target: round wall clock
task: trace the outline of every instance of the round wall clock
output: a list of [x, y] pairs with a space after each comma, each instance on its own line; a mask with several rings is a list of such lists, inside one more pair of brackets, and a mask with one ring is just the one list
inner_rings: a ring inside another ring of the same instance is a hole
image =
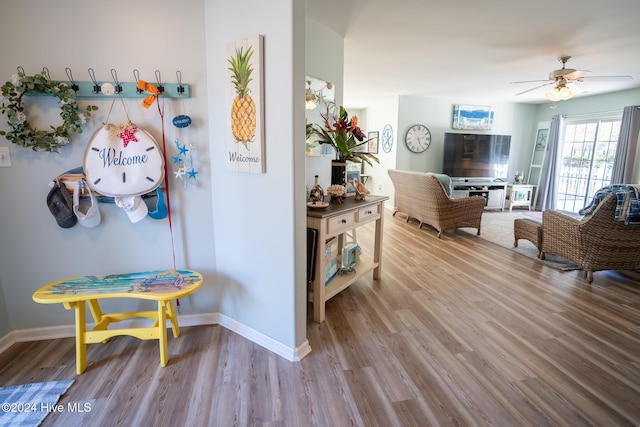
[[429, 146], [431, 142], [431, 135], [429, 129], [423, 125], [418, 124], [416, 125], [412, 125], [407, 131], [405, 135], [405, 142], [409, 150], [415, 153], [421, 153], [425, 151]]
[[387, 124], [384, 128], [382, 132], [382, 137], [381, 141], [383, 150], [385, 153], [389, 153], [391, 151], [393, 143], [393, 129], [391, 125]]

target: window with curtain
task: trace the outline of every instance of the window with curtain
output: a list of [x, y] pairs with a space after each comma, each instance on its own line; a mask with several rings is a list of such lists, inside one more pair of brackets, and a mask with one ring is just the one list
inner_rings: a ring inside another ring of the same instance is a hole
[[564, 137], [561, 150], [561, 158], [559, 162], [556, 198], [556, 209], [564, 211], [576, 213], [590, 201], [597, 190], [610, 184], [620, 129], [621, 115], [603, 116], [598, 117], [594, 116], [587, 119], [573, 118], [567, 117], [564, 130]]

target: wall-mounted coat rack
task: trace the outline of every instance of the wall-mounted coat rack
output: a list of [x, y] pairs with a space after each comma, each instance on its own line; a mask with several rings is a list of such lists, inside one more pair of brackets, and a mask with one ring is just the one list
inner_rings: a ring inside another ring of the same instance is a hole
[[[108, 95], [101, 92], [103, 91], [95, 92], [94, 86], [100, 87], [105, 83], [109, 83], [114, 84], [111, 82], [99, 82], [95, 83], [92, 81], [79, 81], [75, 83], [78, 87], [76, 94], [76, 98], [110, 98], [119, 93], [117, 93]], [[163, 96], [169, 98], [190, 98], [190, 89], [188, 84], [179, 85], [174, 83], [163, 84], [164, 90], [162, 93]], [[137, 88], [137, 83], [133, 82], [120, 82], [121, 90], [120, 94], [125, 98], [144, 98], [150, 95], [146, 92], [139, 92]], [[178, 92], [179, 87], [184, 89], [183, 93]]]
[[[120, 95], [125, 98], [146, 98], [150, 93], [138, 89], [139, 71], [134, 69], [133, 74], [136, 82], [120, 82], [115, 69], [111, 69], [112, 80], [97, 80], [93, 69], [89, 67], [88, 71], [91, 81], [75, 81], [70, 67], [65, 69], [69, 80], [64, 82], [69, 84], [74, 90], [76, 94], [76, 98], [110, 98], [116, 95]], [[190, 98], [190, 88], [188, 84], [182, 83], [181, 71], [176, 71], [177, 83], [162, 83], [160, 72], [156, 69], [155, 74], [155, 81], [145, 80], [154, 85], [164, 97], [171, 98]], [[106, 82], [114, 87], [114, 93], [103, 93], [103, 86]], [[45, 67], [42, 72], [49, 78], [49, 70]], [[23, 67], [17, 67], [18, 71], [24, 73]], [[31, 95], [39, 95], [37, 92]]]

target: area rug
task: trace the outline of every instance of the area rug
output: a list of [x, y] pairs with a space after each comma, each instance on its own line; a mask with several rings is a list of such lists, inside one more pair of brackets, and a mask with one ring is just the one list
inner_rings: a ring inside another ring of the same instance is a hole
[[527, 212], [523, 212], [523, 215], [533, 218], [539, 219], [542, 220], [542, 212], [538, 211], [525, 211]]
[[0, 388], [0, 403], [2, 406], [0, 413], [0, 426], [38, 426], [44, 419], [48, 413], [52, 412], [60, 397], [73, 384], [74, 380], [65, 380], [61, 381], [56, 381], [9, 386]]
[[[481, 231], [480, 238], [490, 241], [498, 245], [543, 263], [549, 266], [561, 270], [568, 271], [581, 269], [576, 264], [564, 258], [551, 254], [545, 254], [545, 260], [541, 260], [537, 257], [538, 251], [534, 244], [521, 238], [518, 242], [518, 247], [514, 247], [513, 223], [515, 219], [523, 218], [530, 219], [535, 218], [535, 212], [523, 211], [502, 212], [498, 211], [485, 211], [482, 216]], [[475, 234], [475, 229], [461, 229], [471, 234]]]

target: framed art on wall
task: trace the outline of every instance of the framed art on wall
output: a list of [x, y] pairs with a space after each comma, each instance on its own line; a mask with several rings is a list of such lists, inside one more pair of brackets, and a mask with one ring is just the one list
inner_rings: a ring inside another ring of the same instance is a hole
[[373, 132], [368, 132], [368, 152], [374, 154], [378, 154], [379, 140], [379, 132], [377, 131], [371, 131]]
[[459, 105], [453, 105], [452, 124], [452, 129], [479, 130], [488, 130], [492, 129], [494, 117], [493, 107], [489, 106], [463, 105]]
[[389, 153], [391, 151], [393, 144], [393, 129], [391, 125], [390, 124], [386, 124], [383, 130], [382, 135], [382, 148], [384, 152], [385, 153]]
[[265, 173], [264, 110], [263, 45], [264, 36], [257, 35], [228, 43], [226, 50], [228, 71], [227, 94], [228, 140], [227, 144], [229, 168], [234, 172]]

